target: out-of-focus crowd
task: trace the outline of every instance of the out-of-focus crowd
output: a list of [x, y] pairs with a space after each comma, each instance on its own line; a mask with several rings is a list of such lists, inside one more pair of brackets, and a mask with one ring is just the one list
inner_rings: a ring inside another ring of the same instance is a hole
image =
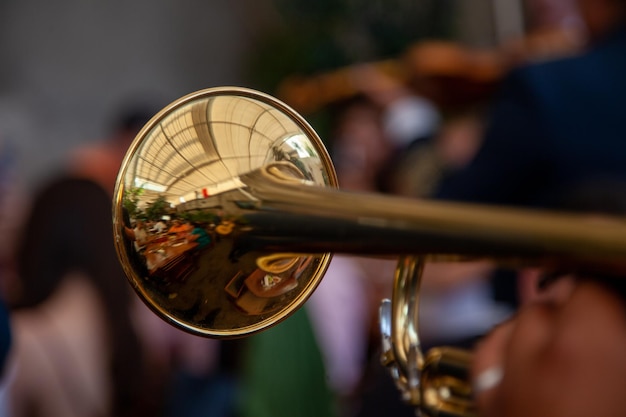
[[[27, 202], [12, 189], [12, 153], [0, 130], [0, 263], [6, 327], [0, 328], [0, 351], [3, 355], [1, 407], [9, 416], [181, 416], [250, 417], [307, 416], [364, 417], [384, 415], [413, 416], [415, 411], [403, 402], [391, 378], [379, 362], [380, 336], [377, 317], [380, 300], [390, 297], [396, 260], [335, 255], [323, 282], [301, 311], [268, 331], [244, 340], [216, 341], [189, 335], [160, 320], [139, 301], [126, 280], [113, 248], [110, 204], [118, 168], [132, 138], [157, 109], [143, 108], [121, 109], [109, 138], [98, 145], [76, 149], [65, 166]], [[623, 126], [626, 92], [626, 3], [620, 0], [528, 1], [528, 36], [491, 50], [476, 50], [446, 42], [419, 42], [397, 62], [403, 74], [377, 64], [358, 64], [308, 81], [287, 81], [277, 93], [289, 104], [306, 112], [323, 107], [333, 116], [328, 144], [342, 190], [381, 193], [406, 197], [623, 215], [626, 172], [626, 137]], [[470, 349], [496, 325], [505, 322], [538, 297], [538, 284], [546, 275], [537, 269], [507, 270], [489, 261], [458, 263], [426, 263], [423, 273], [420, 306], [420, 337], [424, 348], [446, 344]], [[525, 406], [517, 411], [487, 397], [480, 397], [483, 415], [547, 415], [545, 409]], [[490, 366], [504, 347], [499, 352], [479, 355]], [[319, 89], [323, 86], [337, 89], [334, 95]], [[550, 404], [558, 417], [564, 408]], [[559, 303], [568, 303], [559, 291]]]

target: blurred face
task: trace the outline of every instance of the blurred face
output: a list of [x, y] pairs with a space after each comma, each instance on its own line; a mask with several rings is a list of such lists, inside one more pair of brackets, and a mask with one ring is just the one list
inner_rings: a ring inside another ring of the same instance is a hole
[[556, 283], [549, 294], [521, 309], [515, 318], [498, 327], [477, 348], [473, 370], [474, 382], [478, 381], [486, 375], [485, 370], [499, 366], [503, 372], [498, 384], [477, 394], [479, 415], [486, 417], [561, 417], [626, 416], [626, 315], [623, 300], [599, 284], [590, 282], [574, 284], [571, 280]]
[[377, 174], [389, 159], [393, 149], [383, 131], [379, 114], [371, 105], [363, 104], [358, 104], [347, 110], [342, 123], [337, 132], [337, 141], [334, 158], [341, 187], [345, 189], [359, 191], [372, 191], [375, 187], [375, 179]]

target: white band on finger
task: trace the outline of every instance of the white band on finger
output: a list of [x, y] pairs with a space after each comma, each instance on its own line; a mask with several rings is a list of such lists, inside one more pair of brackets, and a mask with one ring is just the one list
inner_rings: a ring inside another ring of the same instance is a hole
[[486, 369], [479, 374], [478, 375], [473, 382], [474, 393], [477, 394], [491, 389], [498, 385], [501, 381], [504, 373], [502, 367], [498, 366], [493, 366]]

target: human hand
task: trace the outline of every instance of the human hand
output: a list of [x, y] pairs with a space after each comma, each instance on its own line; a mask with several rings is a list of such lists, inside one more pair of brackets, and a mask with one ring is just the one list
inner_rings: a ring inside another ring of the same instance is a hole
[[476, 391], [477, 406], [481, 417], [532, 417], [626, 416], [626, 397], [623, 386], [626, 369], [626, 309], [621, 298], [600, 284], [588, 281], [575, 284], [570, 280], [555, 283], [554, 296], [525, 305], [514, 318], [496, 328], [476, 349], [472, 373]]

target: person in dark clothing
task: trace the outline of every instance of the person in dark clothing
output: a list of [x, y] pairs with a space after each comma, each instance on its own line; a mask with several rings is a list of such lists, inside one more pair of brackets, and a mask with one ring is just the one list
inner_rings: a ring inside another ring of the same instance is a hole
[[[586, 51], [573, 56], [526, 65], [513, 70], [503, 83], [492, 108], [482, 146], [470, 164], [443, 181], [435, 195], [439, 199], [544, 209], [573, 210], [572, 198], [584, 189], [602, 188], [606, 192], [606, 184], [622, 184], [626, 178], [626, 137], [623, 127], [626, 103], [626, 2], [620, 0], [579, 0], [591, 41]], [[623, 392], [613, 388], [626, 372], [624, 349], [626, 342], [623, 277], [596, 277], [567, 275], [530, 299], [512, 300], [521, 304], [514, 318], [497, 327], [478, 345], [473, 375], [480, 416], [545, 416], [624, 415]], [[614, 200], [596, 194], [590, 202], [594, 216], [607, 211], [602, 205]], [[614, 186], [612, 193], [623, 194], [623, 186]], [[503, 280], [515, 286], [509, 293], [515, 295], [516, 280]]]
[[[551, 208], [558, 202], [558, 195], [574, 189], [583, 182], [616, 178], [626, 178], [626, 155], [623, 151], [626, 141], [623, 126], [626, 103], [626, 26], [624, 22], [616, 22], [608, 28], [595, 31], [594, 42], [587, 52], [566, 58], [528, 65], [513, 70], [504, 83], [489, 116], [489, 124], [480, 149], [471, 163], [442, 182], [436, 194], [437, 198], [471, 202]], [[619, 0], [600, 0], [596, 2], [582, 1], [592, 8], [600, 8], [602, 3], [620, 3]], [[616, 12], [614, 18], [621, 14]]]

